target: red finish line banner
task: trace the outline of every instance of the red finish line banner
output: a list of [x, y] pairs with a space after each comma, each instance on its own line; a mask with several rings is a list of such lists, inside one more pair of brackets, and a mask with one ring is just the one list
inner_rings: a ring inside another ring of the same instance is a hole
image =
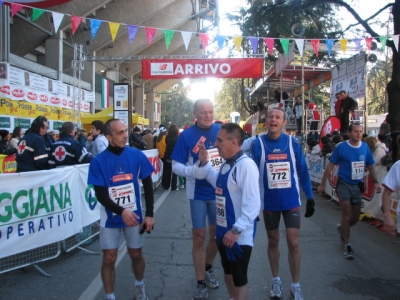
[[218, 78], [261, 78], [263, 69], [263, 58], [234, 58], [230, 59], [142, 59], [142, 79], [169, 79], [192, 78], [217, 77]]

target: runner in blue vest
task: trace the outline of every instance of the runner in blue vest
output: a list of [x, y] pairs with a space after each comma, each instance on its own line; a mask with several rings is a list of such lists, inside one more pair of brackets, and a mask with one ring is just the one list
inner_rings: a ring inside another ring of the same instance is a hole
[[247, 271], [254, 241], [256, 219], [259, 213], [261, 204], [260, 200], [258, 180], [258, 169], [254, 162], [240, 150], [244, 140], [244, 131], [235, 123], [222, 124], [215, 144], [221, 157], [226, 160], [219, 171], [215, 170], [207, 160], [207, 152], [203, 144], [200, 145], [200, 159], [203, 167], [195, 167], [199, 173], [195, 177], [202, 179], [206, 175], [206, 179], [215, 188], [216, 206], [216, 219], [217, 223], [216, 236], [218, 247], [225, 276], [225, 282], [231, 299], [240, 300], [248, 299], [249, 288], [248, 284]]
[[[199, 144], [202, 140], [208, 152], [210, 162], [215, 168], [219, 168], [222, 162], [217, 150], [214, 145], [220, 127], [219, 124], [213, 124], [214, 108], [213, 103], [208, 99], [200, 99], [195, 102], [193, 114], [197, 120], [195, 124], [181, 133], [176, 144], [171, 156], [172, 164], [172, 170], [175, 174], [186, 177], [186, 192], [190, 205], [190, 213], [192, 224], [192, 232], [193, 242], [192, 253], [197, 282], [197, 287], [193, 300], [205, 300], [208, 296], [207, 287], [212, 288], [218, 288], [218, 284], [212, 266], [213, 262], [218, 251], [215, 239], [216, 222], [215, 211], [215, 199], [214, 188], [205, 180], [199, 180], [194, 178], [192, 173], [194, 164], [198, 161]], [[209, 237], [207, 245], [206, 243], [206, 219], [208, 219], [208, 227]]]
[[306, 217], [311, 217], [314, 212], [314, 203], [310, 178], [301, 145], [298, 140], [281, 132], [286, 123], [286, 114], [282, 109], [273, 108], [267, 113], [266, 123], [268, 131], [266, 135], [260, 135], [251, 148], [250, 155], [259, 167], [260, 173], [260, 189], [264, 220], [268, 238], [268, 256], [273, 277], [273, 281], [269, 296], [278, 299], [282, 297], [281, 282], [279, 275], [279, 241], [280, 237], [279, 230], [280, 217], [283, 216], [286, 229], [286, 238], [289, 251], [288, 256], [292, 279], [290, 292], [294, 300], [303, 300], [303, 296], [299, 285], [301, 253], [299, 243], [299, 234], [301, 222], [300, 184], [307, 197]]
[[[135, 277], [135, 300], [148, 300], [148, 298], [143, 281], [145, 266], [145, 260], [142, 253], [142, 249], [144, 241], [143, 231], [151, 232], [154, 224], [153, 214], [154, 208], [153, 184], [151, 176], [154, 169], [146, 156], [139, 150], [126, 146], [128, 138], [127, 127], [124, 122], [118, 119], [111, 119], [103, 126], [104, 134], [109, 143], [108, 148], [93, 158], [89, 166], [88, 183], [94, 186], [96, 196], [101, 205], [100, 212], [100, 241], [103, 252], [103, 261], [101, 271], [104, 287], [108, 300], [114, 300], [115, 264], [117, 258], [120, 236], [124, 234]], [[142, 181], [146, 205], [145, 214], [143, 214], [140, 180]]]

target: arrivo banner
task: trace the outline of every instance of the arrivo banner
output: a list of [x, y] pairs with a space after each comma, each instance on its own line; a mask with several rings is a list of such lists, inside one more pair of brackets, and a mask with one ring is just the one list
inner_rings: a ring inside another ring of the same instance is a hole
[[263, 58], [230, 58], [226, 59], [142, 59], [142, 79], [169, 79], [213, 77], [220, 78], [261, 78], [263, 69]]

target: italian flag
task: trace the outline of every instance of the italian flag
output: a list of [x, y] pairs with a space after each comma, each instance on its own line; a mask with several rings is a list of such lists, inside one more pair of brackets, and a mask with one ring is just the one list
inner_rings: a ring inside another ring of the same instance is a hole
[[101, 102], [101, 107], [104, 108], [108, 108], [110, 104], [109, 101], [110, 101], [109, 97], [110, 87], [110, 81], [104, 78], [102, 78], [102, 85]]

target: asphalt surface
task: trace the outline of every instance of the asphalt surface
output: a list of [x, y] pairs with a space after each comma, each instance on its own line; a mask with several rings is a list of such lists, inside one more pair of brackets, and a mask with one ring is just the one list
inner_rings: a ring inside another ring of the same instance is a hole
[[[302, 252], [301, 277], [300, 282], [305, 299], [316, 299], [331, 300], [348, 299], [355, 300], [362, 299], [375, 300], [400, 299], [400, 239], [389, 237], [376, 228], [371, 227], [368, 222], [362, 221], [352, 228], [351, 242], [354, 252], [354, 260], [346, 260], [343, 256], [343, 247], [335, 229], [340, 217], [340, 210], [336, 202], [330, 201], [328, 197], [316, 195], [316, 212], [312, 218], [303, 218], [300, 241]], [[191, 229], [185, 190], [167, 191], [156, 189], [155, 231], [145, 236], [145, 245], [143, 250], [146, 260], [145, 284], [150, 299], [171, 300], [192, 298], [196, 283], [191, 254]], [[105, 299], [100, 274], [101, 257], [76, 249], [39, 265], [53, 277], [45, 277], [32, 266], [9, 272], [0, 275], [0, 299], [8, 300], [19, 299], [59, 299], [63, 300], [76, 299], [82, 300]], [[263, 220], [258, 223], [257, 234], [249, 268], [250, 299], [269, 299], [268, 294], [271, 278], [266, 252], [267, 243]], [[117, 264], [115, 293], [117, 300], [134, 299], [134, 279], [129, 258], [127, 254], [122, 240]], [[283, 300], [291, 299], [289, 291], [291, 281], [287, 258], [287, 251], [284, 228], [281, 223], [281, 247], [280, 274], [283, 284]], [[214, 290], [209, 290], [209, 299], [229, 299], [223, 280], [223, 271], [217, 255], [214, 266], [220, 287]], [[99, 240], [95, 238], [92, 243], [83, 247], [100, 253]]]

